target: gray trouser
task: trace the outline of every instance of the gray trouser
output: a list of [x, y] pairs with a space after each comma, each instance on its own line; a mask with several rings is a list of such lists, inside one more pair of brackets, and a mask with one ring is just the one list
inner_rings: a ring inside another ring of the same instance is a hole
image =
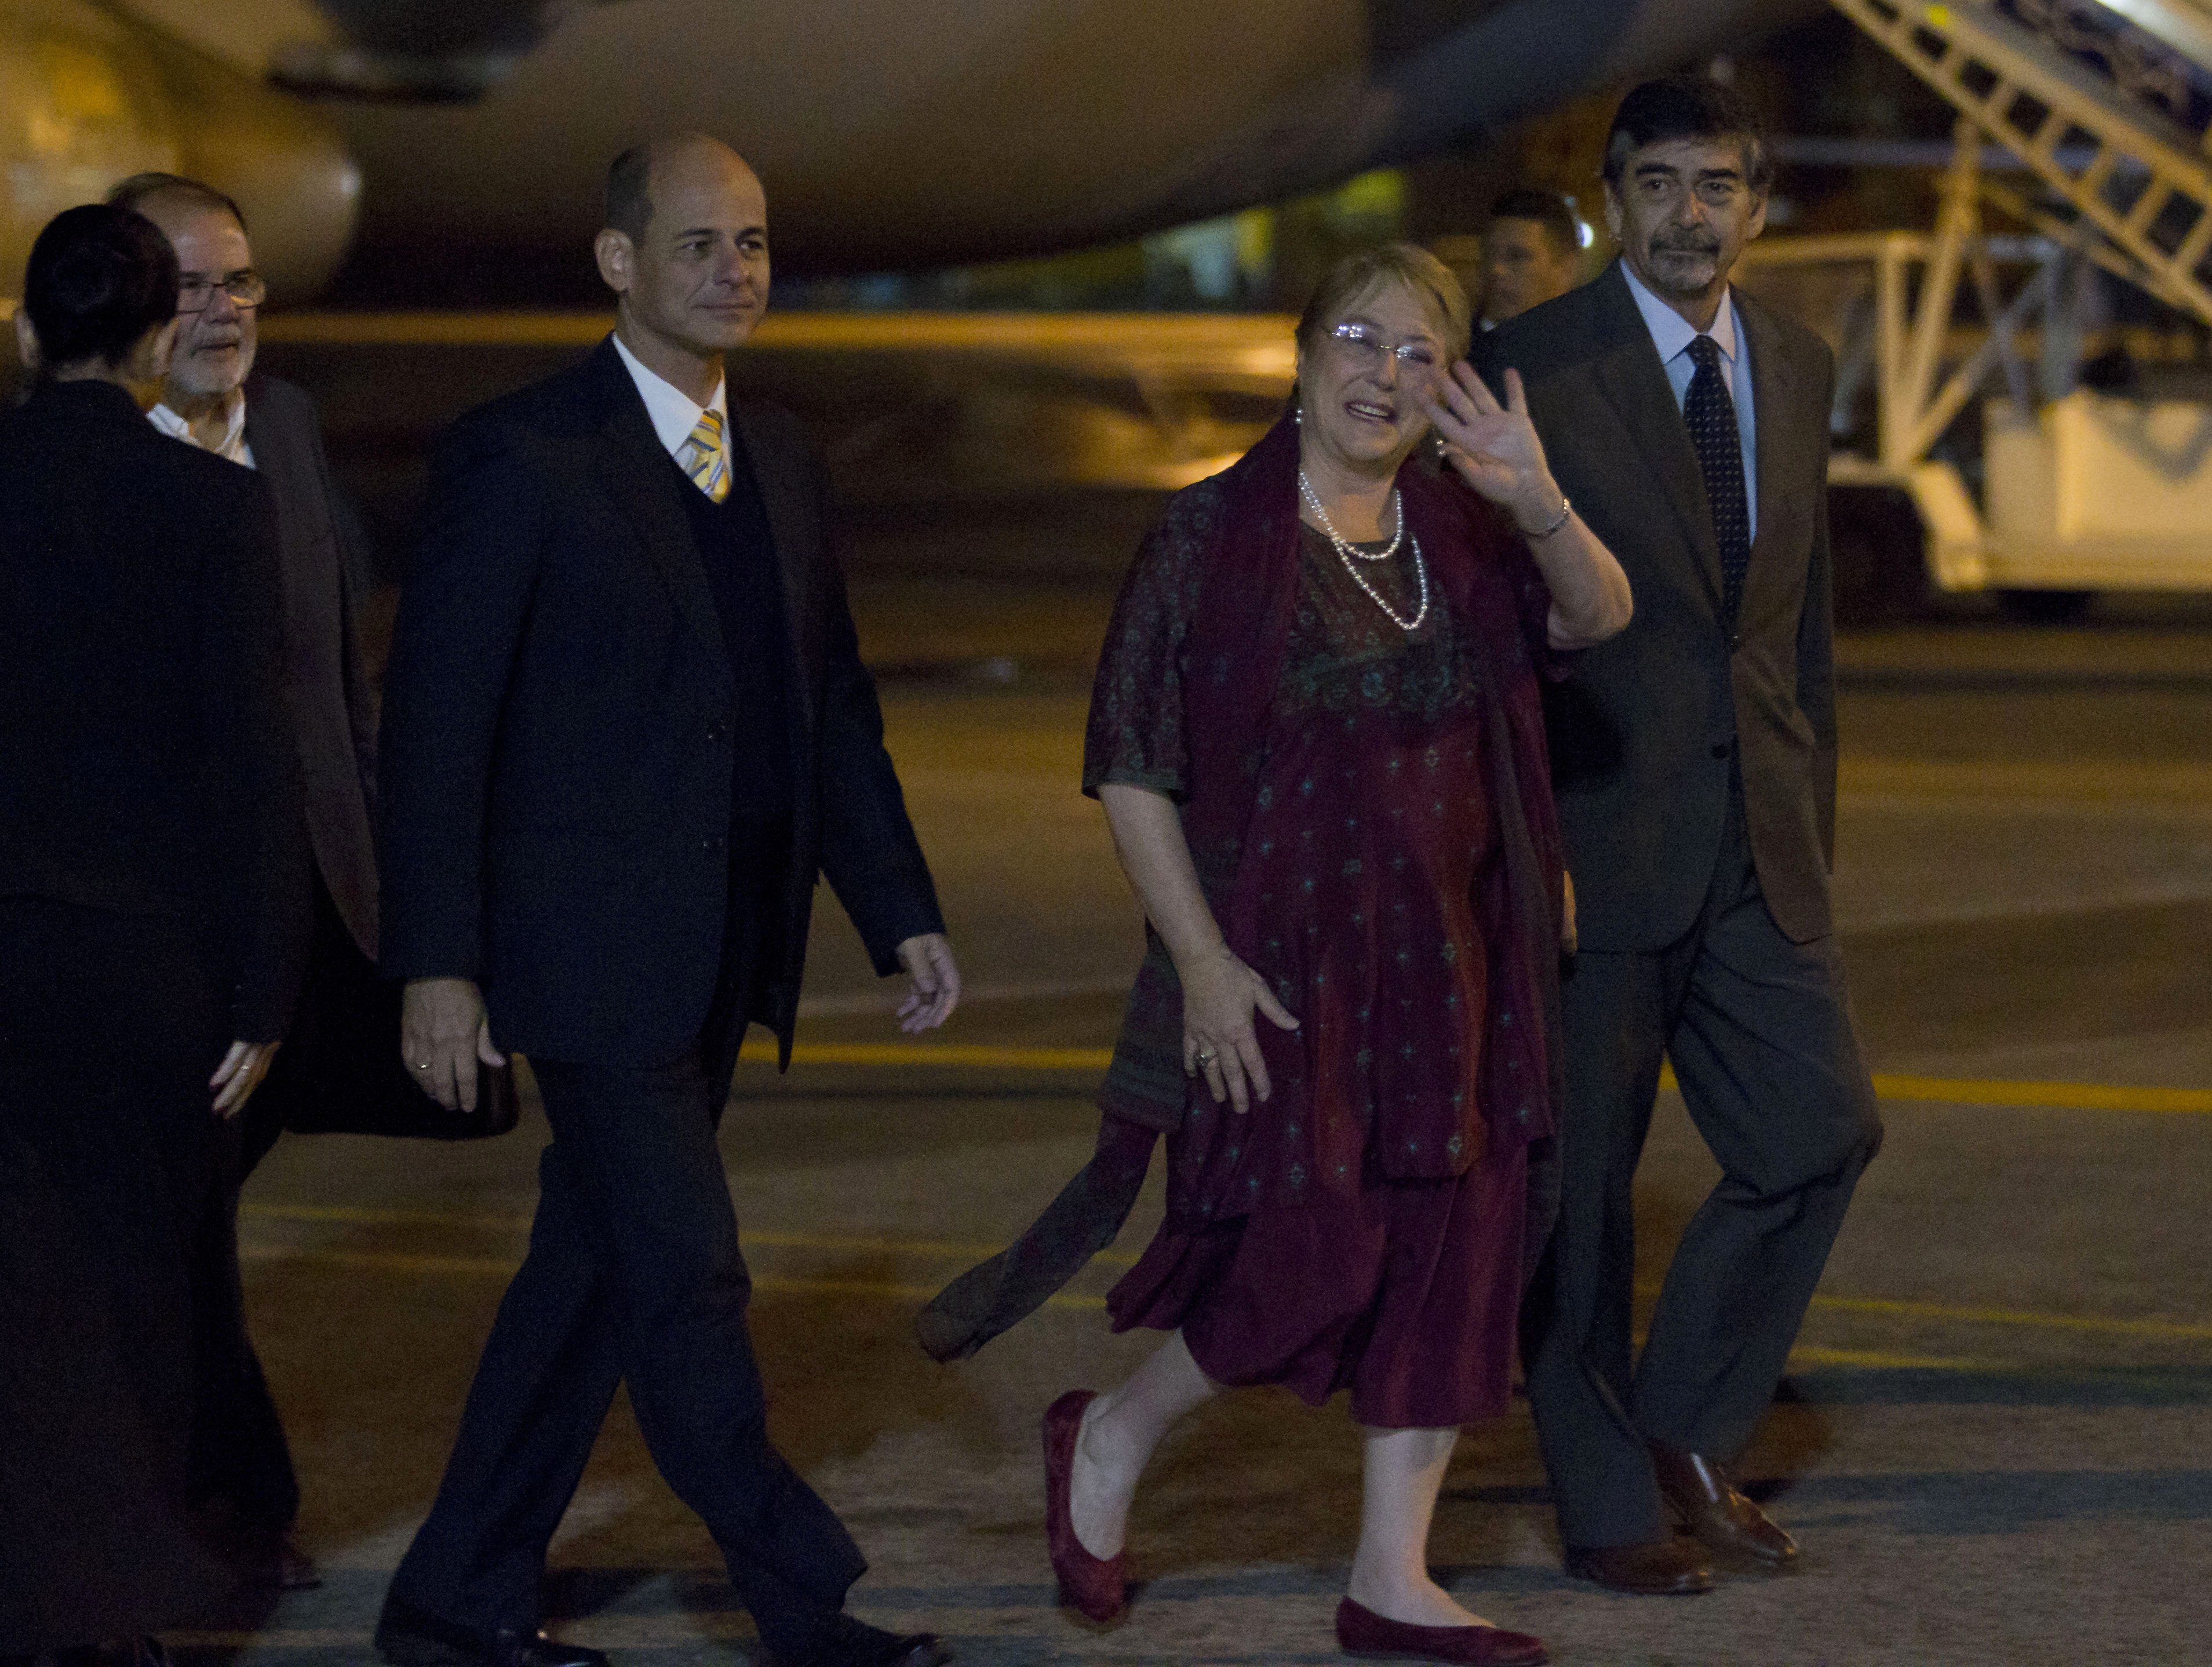
[[[1760, 894], [1739, 801], [1733, 803], [1710, 892], [1698, 918], [1680, 941], [1656, 952], [1581, 953], [1563, 989], [1568, 1098], [1560, 1135], [1564, 1198], [1556, 1233], [1532, 1292], [1523, 1331], [1531, 1398], [1565, 1544], [1593, 1548], [1661, 1538], [1667, 1521], [1644, 1443], [1648, 1438], [1726, 1462], [1747, 1445], [1771, 1397], [1856, 1185], [1882, 1135], [1873, 1088], [1851, 1024], [1839, 947], [1834, 937], [1795, 944], [1778, 929]], [[1632, 1353], [1633, 1184], [1665, 1057], [1671, 1057], [1690, 1116], [1723, 1170], [1723, 1177], [1684, 1229], [1638, 1360]]]

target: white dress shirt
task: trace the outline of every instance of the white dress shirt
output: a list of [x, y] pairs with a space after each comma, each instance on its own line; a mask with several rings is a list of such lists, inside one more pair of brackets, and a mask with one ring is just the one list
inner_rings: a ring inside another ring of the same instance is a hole
[[243, 436], [247, 410], [243, 388], [235, 388], [228, 397], [228, 417], [225, 435], [215, 447], [204, 447], [187, 421], [163, 404], [158, 404], [148, 413], [150, 423], [163, 433], [199, 448], [205, 449], [250, 469], [256, 467], [252, 450]]
[[731, 441], [728, 426], [725, 382], [719, 380], [708, 405], [703, 407], [641, 362], [616, 334], [611, 338], [643, 400], [658, 438], [672, 457], [681, 463], [683, 453], [702, 415], [709, 409], [723, 416], [722, 454], [726, 472], [731, 462]]
[[[1741, 441], [1750, 536], [1755, 539], [1758, 523], [1755, 416], [1748, 348], [1730, 287], [1726, 290], [1709, 334], [1720, 350], [1719, 368], [1735, 409]], [[1698, 333], [1682, 316], [1651, 293], [1624, 261], [1621, 269], [1660, 356], [1679, 409], [1683, 405], [1696, 366], [1687, 350]]]

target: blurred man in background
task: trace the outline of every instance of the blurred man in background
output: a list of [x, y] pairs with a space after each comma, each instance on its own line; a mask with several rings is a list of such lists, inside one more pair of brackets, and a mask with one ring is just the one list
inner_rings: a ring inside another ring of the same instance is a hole
[[1493, 202], [1490, 225], [1484, 234], [1479, 312], [1480, 327], [1486, 331], [1569, 290], [1581, 280], [1582, 228], [1567, 200], [1554, 192], [1523, 186], [1504, 192]]

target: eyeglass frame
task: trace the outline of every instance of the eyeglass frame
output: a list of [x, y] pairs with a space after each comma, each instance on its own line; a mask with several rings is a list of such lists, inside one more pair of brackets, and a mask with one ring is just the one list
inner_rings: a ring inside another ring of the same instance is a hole
[[[211, 306], [216, 294], [221, 291], [239, 312], [256, 308], [267, 299], [267, 283], [256, 267], [245, 267], [224, 275], [219, 281], [179, 279], [178, 314], [199, 314]], [[193, 289], [204, 290], [205, 298], [195, 306], [185, 306], [183, 297]], [[245, 296], [238, 293], [240, 287], [250, 292]]]
[[[1377, 367], [1385, 355], [1395, 358], [1401, 366], [1433, 371], [1443, 363], [1443, 350], [1431, 339], [1423, 337], [1390, 345], [1372, 325], [1357, 319], [1340, 322], [1328, 332], [1330, 338], [1342, 344], [1363, 359], [1372, 354], [1372, 363]], [[1436, 356], [1425, 359], [1417, 356], [1424, 352]]]

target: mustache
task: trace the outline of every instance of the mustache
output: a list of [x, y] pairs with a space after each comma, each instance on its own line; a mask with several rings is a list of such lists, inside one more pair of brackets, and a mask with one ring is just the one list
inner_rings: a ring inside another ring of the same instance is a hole
[[1654, 238], [1652, 246], [1656, 252], [1717, 254], [1720, 252], [1720, 242], [1711, 235], [1693, 233], [1661, 234]]

